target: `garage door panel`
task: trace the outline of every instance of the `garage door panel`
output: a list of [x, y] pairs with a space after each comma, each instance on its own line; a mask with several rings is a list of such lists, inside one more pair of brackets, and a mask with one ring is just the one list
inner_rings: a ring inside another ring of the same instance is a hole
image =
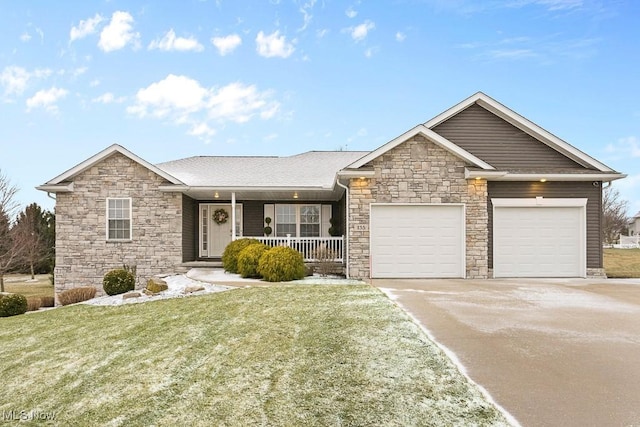
[[496, 207], [494, 211], [494, 277], [578, 277], [583, 275], [583, 246], [584, 234], [582, 230], [584, 222], [584, 210], [579, 207]]
[[460, 205], [401, 205], [372, 205], [370, 234], [371, 242], [371, 276], [375, 278], [418, 278], [441, 277], [464, 277], [464, 208]]

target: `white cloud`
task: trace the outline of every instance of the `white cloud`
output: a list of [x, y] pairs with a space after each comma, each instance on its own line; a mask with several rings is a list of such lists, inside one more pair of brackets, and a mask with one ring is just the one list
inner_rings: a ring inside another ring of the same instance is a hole
[[605, 151], [610, 154], [612, 154], [617, 158], [640, 158], [640, 139], [634, 136], [629, 136], [621, 138], [615, 143], [610, 143], [605, 147]]
[[100, 14], [96, 14], [94, 17], [83, 20], [80, 21], [77, 27], [73, 25], [70, 31], [70, 42], [83, 38], [87, 36], [96, 32], [98, 26], [104, 19]]
[[299, 31], [304, 31], [309, 25], [313, 17], [312, 13], [311, 15], [311, 10], [312, 10], [316, 2], [316, 0], [309, 0], [307, 3], [303, 4], [301, 8], [299, 9], [301, 13], [303, 16], [303, 25], [302, 27], [297, 30]]
[[47, 111], [53, 113], [57, 112], [58, 108], [56, 104], [58, 100], [64, 98], [68, 93], [68, 91], [60, 88], [53, 87], [47, 90], [40, 90], [32, 97], [26, 100], [27, 111], [30, 111], [35, 108], [43, 108]]
[[260, 31], [256, 37], [257, 51], [260, 56], [267, 57], [276, 57], [287, 58], [293, 53], [295, 49], [292, 43], [287, 42], [285, 36], [280, 36], [278, 31], [266, 36], [263, 31]]
[[375, 29], [375, 23], [371, 21], [367, 20], [356, 27], [352, 27], [348, 29], [352, 38], [357, 42], [359, 42], [365, 39], [371, 30]]
[[140, 34], [133, 32], [133, 25], [134, 19], [130, 13], [121, 11], [117, 11], [113, 13], [110, 23], [104, 27], [100, 35], [100, 39], [98, 44], [99, 48], [106, 52], [109, 52], [122, 49], [129, 44], [133, 44], [135, 48], [138, 47], [139, 43]]
[[219, 88], [205, 88], [197, 81], [186, 76], [179, 76], [171, 74], [164, 79], [138, 91], [135, 103], [127, 108], [128, 113], [142, 118], [150, 117], [167, 121], [177, 125], [188, 125], [190, 129], [187, 133], [205, 140], [214, 135], [216, 123], [223, 124], [227, 122], [244, 123], [255, 117], [266, 119], [274, 117], [279, 110], [281, 104], [271, 99], [271, 91], [259, 91], [255, 85], [247, 85], [240, 83], [232, 83]]
[[506, 4], [507, 7], [521, 7], [529, 5], [539, 5], [545, 8], [550, 11], [559, 11], [566, 10], [579, 9], [584, 6], [584, 0], [514, 0]]
[[222, 37], [213, 37], [210, 42], [215, 46], [221, 56], [224, 56], [234, 51], [237, 47], [241, 45], [242, 41], [241, 37], [236, 34], [232, 34]]
[[20, 36], [20, 40], [23, 42], [27, 42], [31, 40], [32, 37], [31, 36], [27, 31]]
[[204, 50], [203, 45], [199, 43], [197, 39], [193, 37], [186, 38], [182, 37], [177, 37], [173, 29], [171, 29], [160, 39], [154, 40], [149, 44], [148, 49], [158, 49], [166, 51], [192, 51], [199, 52]]
[[326, 29], [321, 29], [316, 31], [316, 35], [318, 38], [322, 38], [328, 34], [329, 33], [329, 29], [328, 29], [324, 28]]
[[406, 38], [406, 34], [405, 34], [401, 32], [397, 32], [395, 36], [396, 41], [401, 42], [403, 42]]
[[99, 85], [100, 85], [100, 81], [99, 79], [95, 79], [93, 80], [89, 83], [90, 87], [95, 87]]
[[370, 58], [379, 51], [379, 48], [377, 47], [369, 47], [371, 48], [367, 48], [364, 53], [365, 57]]
[[6, 66], [0, 74], [0, 84], [4, 89], [5, 96], [16, 95], [21, 95], [28, 85], [29, 81], [35, 78], [45, 78], [51, 75], [52, 71], [49, 69], [36, 69], [30, 72], [21, 67], [15, 66]]
[[216, 130], [212, 128], [205, 122], [195, 123], [192, 127], [188, 132], [189, 135], [208, 138], [214, 136], [216, 132]]
[[124, 97], [118, 97], [116, 98], [111, 92], [107, 92], [97, 97], [92, 99], [92, 102], [95, 103], [111, 104], [112, 103], [120, 103], [124, 102], [126, 98]]
[[354, 18], [356, 17], [358, 13], [351, 7], [349, 7], [345, 12], [346, 16], [349, 18]]

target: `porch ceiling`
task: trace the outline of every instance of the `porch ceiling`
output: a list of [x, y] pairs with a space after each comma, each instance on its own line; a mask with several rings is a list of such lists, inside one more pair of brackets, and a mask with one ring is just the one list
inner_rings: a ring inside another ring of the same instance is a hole
[[[345, 191], [341, 188], [329, 189], [289, 188], [283, 189], [253, 189], [205, 188], [191, 187], [182, 191], [182, 193], [196, 200], [231, 200], [232, 195], [235, 191], [235, 196], [237, 201], [248, 200], [281, 201], [290, 200], [294, 203], [296, 200], [305, 201], [336, 201], [340, 199]], [[218, 197], [215, 196], [217, 192]]]

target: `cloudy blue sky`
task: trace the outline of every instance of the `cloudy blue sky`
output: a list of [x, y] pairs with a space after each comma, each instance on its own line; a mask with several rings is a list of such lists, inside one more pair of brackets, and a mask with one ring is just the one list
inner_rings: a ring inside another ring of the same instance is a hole
[[630, 203], [629, 213], [640, 211], [640, 2], [633, 0], [417, 0], [376, 1], [284, 0], [244, 1], [237, 0], [129, 1], [119, 0], [60, 2], [0, 0], [0, 171], [19, 187], [18, 200], [21, 204], [36, 202], [51, 209], [54, 202], [33, 188], [117, 141], [152, 164], [193, 155], [289, 155], [308, 150], [372, 150], [480, 90], [629, 177], [613, 184]]

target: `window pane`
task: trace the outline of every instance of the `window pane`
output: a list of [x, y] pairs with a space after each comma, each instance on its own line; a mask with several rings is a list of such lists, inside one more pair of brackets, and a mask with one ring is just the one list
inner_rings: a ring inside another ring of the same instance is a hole
[[292, 236], [296, 236], [296, 205], [276, 205], [275, 235], [279, 237], [285, 237], [288, 233]]
[[303, 237], [319, 237], [320, 235], [320, 225], [318, 224], [301, 224], [300, 227], [300, 236]]
[[300, 211], [300, 219], [301, 224], [319, 224], [320, 220], [320, 210], [318, 206], [310, 205], [312, 206], [301, 206]]
[[121, 240], [129, 240], [131, 237], [130, 205], [130, 199], [108, 199], [108, 207], [107, 211], [108, 229], [107, 235], [108, 239]]

